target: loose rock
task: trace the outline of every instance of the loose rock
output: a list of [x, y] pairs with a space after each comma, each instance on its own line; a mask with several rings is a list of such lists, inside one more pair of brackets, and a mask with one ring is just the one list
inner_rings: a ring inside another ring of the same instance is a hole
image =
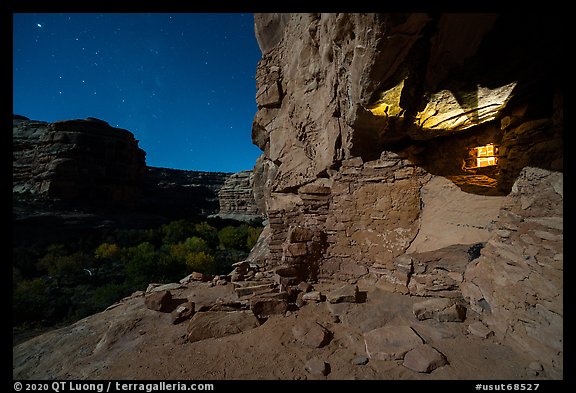
[[358, 285], [350, 285], [348, 284], [331, 291], [326, 295], [326, 299], [331, 303], [342, 303], [340, 302], [356, 303], [358, 302], [359, 294]]
[[431, 346], [426, 344], [423, 344], [407, 352], [404, 357], [403, 365], [412, 370], [421, 373], [429, 373], [438, 368], [448, 363], [444, 355]]
[[177, 324], [182, 322], [192, 317], [195, 311], [195, 304], [192, 302], [185, 302], [174, 309], [171, 314], [173, 324]]
[[305, 366], [305, 370], [309, 372], [310, 374], [315, 375], [321, 375], [325, 376], [329, 374], [330, 370], [330, 365], [323, 360], [316, 357], [314, 357], [306, 362]]
[[374, 330], [364, 334], [364, 338], [366, 347], [366, 351], [370, 359], [385, 360], [400, 360], [409, 351], [421, 344], [423, 344], [423, 340], [408, 326], [385, 326]]
[[321, 302], [322, 300], [322, 294], [318, 291], [314, 291], [312, 292], [304, 293], [302, 297], [302, 298], [304, 301], [308, 301]]
[[146, 289], [146, 293], [157, 292], [166, 291], [183, 288], [183, 285], [179, 283], [170, 283], [166, 284], [150, 284], [147, 290]]
[[482, 338], [486, 338], [493, 334], [493, 331], [486, 327], [482, 322], [478, 321], [477, 322], [471, 323], [468, 327], [468, 332], [469, 332], [474, 335]]
[[161, 311], [166, 308], [166, 307], [172, 298], [172, 294], [168, 290], [164, 291], [153, 292], [145, 297], [144, 302], [146, 307], [151, 310], [157, 311]]
[[447, 298], [435, 298], [416, 303], [413, 306], [413, 312], [417, 319], [422, 320], [433, 318], [441, 322], [462, 322], [465, 318], [466, 312], [466, 308], [456, 303], [451, 299]]
[[311, 291], [312, 290], [312, 286], [310, 283], [303, 281], [297, 285], [297, 289], [302, 292], [306, 293]]
[[331, 338], [331, 332], [316, 322], [308, 321], [303, 321], [292, 327], [293, 334], [297, 342], [304, 346], [315, 348], [319, 348], [327, 344]]
[[353, 359], [352, 359], [351, 363], [354, 365], [364, 365], [368, 363], [369, 362], [369, 358], [364, 356], [359, 356]]

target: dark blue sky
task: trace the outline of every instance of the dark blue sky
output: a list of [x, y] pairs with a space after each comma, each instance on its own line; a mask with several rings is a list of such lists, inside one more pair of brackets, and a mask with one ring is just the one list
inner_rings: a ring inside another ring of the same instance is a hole
[[95, 117], [132, 132], [139, 141], [139, 146], [147, 152], [147, 165], [179, 169], [234, 172], [252, 168], [261, 151], [251, 143], [251, 124], [256, 111], [255, 96], [255, 75], [257, 63], [261, 56], [255, 37], [252, 14], [145, 13], [123, 14], [38, 14], [14, 14], [13, 112], [36, 120], [51, 121]]

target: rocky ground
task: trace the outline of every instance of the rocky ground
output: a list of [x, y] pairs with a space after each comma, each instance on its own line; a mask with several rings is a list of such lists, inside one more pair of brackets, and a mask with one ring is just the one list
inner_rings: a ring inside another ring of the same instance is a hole
[[190, 276], [179, 283], [149, 287], [146, 293], [136, 293], [100, 313], [81, 320], [74, 324], [36, 337], [13, 347], [13, 379], [108, 379], [247, 380], [260, 379], [305, 380], [342, 379], [346, 380], [459, 379], [525, 379], [548, 379], [547, 372], [536, 359], [527, 357], [500, 343], [473, 313], [451, 299], [409, 296], [351, 284], [321, 283], [313, 286], [302, 284], [291, 289], [292, 295], [298, 293], [295, 303], [291, 303], [263, 279], [256, 285], [248, 281], [236, 283], [223, 280], [195, 281]]

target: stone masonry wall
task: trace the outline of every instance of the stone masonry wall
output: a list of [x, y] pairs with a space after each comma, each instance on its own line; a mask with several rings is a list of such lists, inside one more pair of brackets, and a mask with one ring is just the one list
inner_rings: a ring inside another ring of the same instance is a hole
[[[255, 14], [255, 30], [262, 54], [256, 73], [258, 110], [253, 121], [252, 140], [263, 151], [254, 168], [254, 193], [257, 204], [270, 221], [265, 233], [269, 251], [260, 258], [270, 268], [276, 268], [285, 284], [303, 279], [362, 280], [389, 290], [421, 296], [459, 297], [462, 289], [477, 311], [486, 303], [492, 310], [486, 321], [505, 339], [516, 340], [521, 348], [543, 348], [552, 364], [558, 364], [558, 320], [562, 319], [558, 277], [561, 254], [557, 249], [562, 234], [543, 228], [557, 223], [538, 218], [533, 232], [515, 232], [509, 228], [495, 228], [509, 211], [518, 216], [511, 227], [523, 228], [527, 202], [520, 202], [521, 215], [513, 201], [518, 191], [513, 191], [507, 207], [499, 208], [525, 166], [560, 172], [563, 168], [562, 80], [559, 75], [562, 51], [559, 26], [554, 16], [518, 14], [314, 14]], [[499, 269], [507, 273], [523, 260], [523, 243], [536, 243], [527, 255], [540, 255], [546, 262], [525, 265], [518, 279], [521, 285], [541, 294], [533, 306], [525, 307], [506, 276], [498, 276]], [[471, 169], [465, 165], [471, 151], [488, 143], [498, 147], [497, 163]], [[491, 252], [503, 252], [510, 261], [489, 262]], [[561, 204], [555, 194], [542, 194], [542, 203]], [[458, 191], [432, 180], [439, 177], [459, 187]], [[517, 233], [520, 240], [509, 247], [499, 236], [514, 240]], [[524, 188], [525, 200], [531, 191], [538, 195], [541, 190]], [[481, 258], [477, 255], [489, 238]], [[429, 253], [442, 251], [440, 258]], [[461, 197], [464, 191], [474, 197]], [[562, 217], [556, 210], [551, 217]]]

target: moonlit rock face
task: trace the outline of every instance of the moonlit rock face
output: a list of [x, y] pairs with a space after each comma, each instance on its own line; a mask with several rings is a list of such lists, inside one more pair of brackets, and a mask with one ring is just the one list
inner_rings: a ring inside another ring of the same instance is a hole
[[[473, 294], [473, 310], [497, 313], [490, 329], [515, 335], [505, 327], [508, 320], [538, 320], [519, 340], [527, 347], [534, 340], [548, 352], [550, 365], [562, 363], [551, 354], [560, 346], [557, 321], [562, 313], [558, 290], [546, 292], [544, 282], [552, 281], [551, 288], [558, 288], [555, 279], [563, 254], [555, 248], [546, 252], [547, 266], [556, 266], [544, 275], [537, 266], [519, 259], [521, 240], [534, 253], [541, 242], [557, 242], [561, 233], [541, 228], [515, 237], [516, 222], [497, 228], [509, 191], [521, 192], [514, 184], [524, 168], [535, 167], [554, 172], [563, 171], [563, 96], [556, 79], [563, 51], [557, 37], [562, 36], [556, 19], [517, 15], [473, 14], [324, 14], [255, 15], [255, 30], [263, 54], [256, 72], [258, 111], [253, 119], [252, 140], [263, 151], [254, 168], [254, 187], [257, 206], [261, 206], [269, 218], [267, 265], [290, 265], [299, 270], [297, 279], [363, 280], [381, 289], [404, 294], [438, 294], [453, 298], [464, 292]], [[514, 299], [514, 285], [499, 285], [512, 280], [532, 281], [539, 295], [529, 296], [528, 302], [543, 296], [547, 301], [531, 308], [519, 307], [519, 312], [495, 310], [491, 298]], [[427, 253], [458, 254], [450, 247], [488, 243], [474, 260], [422, 262], [415, 257], [429, 257]], [[523, 212], [533, 208], [540, 199], [525, 193], [515, 201]], [[491, 268], [500, 254], [510, 258], [520, 267]], [[456, 305], [438, 319], [463, 319], [463, 309]], [[545, 200], [556, 200], [561, 193], [561, 180], [555, 180]], [[315, 236], [307, 240], [289, 237], [294, 228], [304, 228]], [[409, 270], [395, 259], [408, 251], [416, 258]], [[476, 273], [467, 281], [468, 270]], [[494, 233], [506, 236], [495, 240]]]
[[14, 164], [14, 189], [18, 192], [30, 192], [34, 194], [71, 201], [76, 200], [91, 201], [102, 204], [132, 204], [140, 194], [145, 168], [145, 152], [139, 148], [138, 143], [131, 132], [110, 126], [107, 122], [93, 118], [82, 120], [71, 120], [49, 123], [34, 121], [16, 121], [13, 126]]

